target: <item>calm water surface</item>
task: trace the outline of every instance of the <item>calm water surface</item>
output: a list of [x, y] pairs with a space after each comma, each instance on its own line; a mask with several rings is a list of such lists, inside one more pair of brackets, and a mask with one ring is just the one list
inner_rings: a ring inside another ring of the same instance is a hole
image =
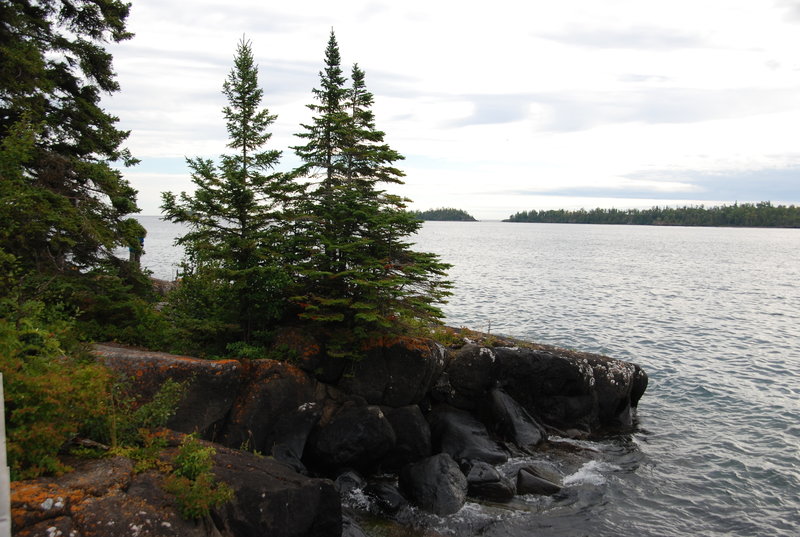
[[[800, 230], [610, 226], [585, 225], [428, 222], [417, 236], [417, 249], [434, 252], [455, 266], [449, 271], [456, 289], [445, 309], [447, 323], [593, 352], [639, 363], [650, 375], [650, 384], [638, 410], [638, 432], [584, 445], [598, 452], [590, 461], [556, 461], [567, 476], [564, 493], [554, 498], [521, 497], [510, 506], [469, 503], [457, 514], [443, 519], [410, 512], [408, 522], [418, 527], [416, 535], [501, 536], [728, 536], [800, 536]], [[149, 231], [143, 263], [162, 279], [173, 276], [181, 253], [170, 245], [177, 228], [152, 217], [141, 217]]]

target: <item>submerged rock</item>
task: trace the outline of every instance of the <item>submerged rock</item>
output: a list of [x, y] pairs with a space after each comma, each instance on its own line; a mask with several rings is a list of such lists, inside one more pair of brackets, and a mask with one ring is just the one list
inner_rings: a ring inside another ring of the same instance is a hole
[[465, 472], [468, 485], [468, 494], [469, 496], [491, 501], [502, 502], [510, 501], [514, 496], [516, 492], [515, 483], [490, 464], [477, 460], [474, 464], [468, 464]]
[[441, 453], [404, 467], [400, 474], [400, 488], [411, 502], [424, 510], [441, 516], [452, 514], [460, 510], [466, 500], [468, 485], [465, 477], [454, 460], [447, 453]]
[[552, 495], [561, 491], [561, 486], [539, 475], [527, 468], [521, 468], [517, 475], [517, 481], [516, 485], [517, 493], [521, 495], [527, 494], [548, 495]]

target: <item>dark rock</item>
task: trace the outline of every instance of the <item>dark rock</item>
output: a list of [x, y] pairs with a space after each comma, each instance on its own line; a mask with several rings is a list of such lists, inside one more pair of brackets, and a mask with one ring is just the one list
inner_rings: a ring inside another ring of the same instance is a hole
[[499, 389], [493, 389], [490, 394], [491, 410], [492, 419], [498, 433], [505, 439], [515, 444], [524, 451], [531, 452], [547, 438], [546, 431], [528, 412], [507, 394]]
[[272, 355], [280, 357], [284, 360], [291, 362], [314, 377], [317, 381], [333, 384], [339, 381], [348, 364], [348, 360], [338, 357], [333, 357], [326, 354], [323, 341], [311, 332], [300, 327], [283, 327], [277, 331], [270, 349]]
[[630, 396], [631, 398], [631, 406], [635, 408], [637, 407], [639, 401], [645, 392], [648, 385], [648, 374], [638, 365], [633, 363], [635, 370]]
[[343, 516], [342, 525], [342, 530], [341, 537], [368, 537], [355, 520], [348, 516]]
[[495, 354], [493, 349], [472, 344], [468, 344], [459, 350], [448, 365], [447, 370], [450, 383], [454, 390], [465, 399], [475, 404], [483, 399], [483, 397], [493, 385], [495, 376]]
[[291, 365], [273, 360], [256, 360], [243, 364], [244, 374], [247, 380], [234, 404], [220, 443], [232, 448], [246, 449], [269, 454], [275, 444], [287, 446], [278, 453], [290, 453], [299, 459], [302, 455], [307, 436], [319, 417], [320, 411], [315, 404], [316, 382], [300, 369]]
[[326, 423], [320, 422], [309, 440], [309, 456], [314, 465], [327, 468], [353, 467], [359, 469], [369, 469], [383, 457], [395, 445], [395, 434], [390, 424], [379, 407], [375, 406], [347, 407], [335, 415]]
[[337, 491], [342, 495], [344, 495], [358, 489], [363, 489], [366, 485], [365, 479], [357, 472], [353, 470], [345, 470], [335, 480], [334, 485]]
[[187, 433], [197, 432], [204, 438], [212, 439], [216, 436], [231, 408], [242, 383], [242, 366], [237, 360], [205, 360], [157, 352], [143, 351], [107, 345], [95, 345], [94, 352], [109, 369], [130, 378], [130, 391], [146, 401], [152, 398], [168, 378], [179, 382], [189, 381], [186, 393], [168, 424], [171, 429]]
[[544, 460], [537, 461], [527, 461], [517, 469], [518, 471], [523, 470], [535, 476], [553, 483], [559, 486], [563, 486], [563, 481], [564, 477], [561, 471], [551, 462]]
[[293, 472], [277, 462], [267, 458], [229, 449], [219, 448], [214, 458], [214, 473], [217, 478], [234, 488], [235, 500], [216, 509], [217, 518], [222, 526], [222, 531], [237, 537], [292, 536], [325, 537], [339, 535], [341, 531], [341, 506], [339, 496], [331, 481], [306, 477]]
[[423, 510], [442, 516], [452, 514], [460, 510], [466, 500], [468, 485], [465, 477], [454, 460], [445, 452], [406, 466], [400, 473], [400, 488], [411, 501]]
[[[77, 470], [59, 477], [12, 483], [11, 508], [15, 535], [51, 537], [57, 534], [91, 537], [111, 537], [137, 535], [163, 537], [218, 537], [222, 534], [240, 537], [268, 535], [292, 537], [299, 536], [327, 537], [339, 535], [341, 528], [341, 507], [338, 495], [330, 481], [304, 477], [269, 459], [217, 446], [213, 471], [218, 479], [233, 487], [235, 496], [231, 502], [211, 512], [211, 516], [200, 522], [186, 521], [180, 517], [173, 497], [163, 489], [164, 474], [152, 470], [132, 476], [132, 464], [130, 460], [119, 458], [80, 461], [76, 466]], [[170, 460], [178, 451], [173, 441], [162, 455], [164, 461]]]
[[549, 425], [563, 429], [578, 428], [590, 431], [599, 426], [600, 422], [592, 366], [582, 360], [552, 352], [522, 348], [496, 348], [495, 353], [497, 358], [498, 380], [505, 391], [531, 414]]
[[508, 455], [490, 436], [484, 425], [468, 412], [445, 405], [439, 405], [428, 416], [434, 449], [449, 454], [455, 461], [464, 461], [479, 460], [494, 464], [499, 464], [504, 462], [508, 459]]
[[411, 405], [398, 408], [385, 407], [381, 408], [394, 431], [396, 440], [394, 446], [383, 459], [383, 469], [390, 471], [397, 471], [408, 463], [416, 461], [431, 455], [431, 434], [428, 422], [417, 405]]
[[396, 513], [408, 503], [397, 488], [391, 484], [383, 482], [371, 483], [364, 488], [364, 493], [375, 501], [376, 506], [383, 512], [392, 515]]
[[536, 475], [526, 468], [521, 468], [517, 475], [517, 494], [523, 495], [525, 494], [548, 495], [552, 495], [560, 492], [561, 487], [547, 479]]
[[97, 498], [90, 499], [83, 503], [73, 516], [75, 524], [83, 537], [128, 537], [132, 535], [144, 535], [156, 537], [204, 537], [210, 534], [204, 524], [184, 520], [173, 510], [165, 510], [163, 505], [154, 505], [139, 497], [118, 492]]
[[60, 517], [44, 521], [14, 532], [14, 537], [62, 537], [73, 536], [78, 537], [78, 533], [71, 518], [67, 517]]
[[354, 364], [352, 374], [342, 379], [338, 385], [344, 391], [362, 396], [371, 404], [398, 407], [420, 403], [445, 367], [446, 349], [431, 339], [399, 338], [397, 340], [377, 346], [369, 350], [366, 357]]
[[468, 485], [468, 495], [474, 497], [486, 500], [500, 502], [505, 502], [509, 501], [514, 497], [516, 490], [514, 481], [500, 473], [496, 468], [489, 464], [481, 461], [476, 461], [468, 466], [467, 471], [465, 472]]

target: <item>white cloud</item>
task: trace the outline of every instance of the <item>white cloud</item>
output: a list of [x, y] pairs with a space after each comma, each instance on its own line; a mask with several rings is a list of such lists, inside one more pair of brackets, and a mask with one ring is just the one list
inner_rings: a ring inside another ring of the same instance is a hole
[[[498, 0], [492, 4], [448, 1], [361, 2], [336, 3], [317, 1], [271, 4], [250, 0], [235, 3], [207, 0], [188, 3], [171, 0], [140, 0], [133, 4], [130, 25], [137, 37], [111, 48], [123, 91], [107, 101], [108, 110], [121, 117], [121, 127], [132, 130], [129, 146], [144, 161], [146, 172], [126, 171], [147, 214], [158, 210], [160, 190], [191, 189], [187, 177], [176, 170], [184, 156], [215, 156], [225, 151], [221, 85], [230, 69], [237, 41], [245, 34], [252, 42], [267, 106], [278, 116], [271, 147], [284, 150], [284, 163], [291, 166], [295, 132], [310, 118], [308, 108], [331, 27], [337, 34], [346, 72], [354, 61], [366, 70], [368, 87], [375, 93], [377, 122], [394, 148], [406, 155], [407, 185], [400, 191], [421, 208], [446, 205], [462, 207], [482, 218], [499, 218], [537, 203], [575, 205], [566, 197], [532, 195], [537, 192], [592, 192], [598, 204], [659, 200], [674, 193], [677, 201], [702, 193], [701, 199], [735, 201], [727, 196], [782, 193], [783, 201], [800, 202], [800, 186], [794, 187], [784, 171], [800, 165], [800, 64], [797, 2], [777, 1], [773, 5], [745, 0], [606, 1], [568, 0], [547, 3]], [[712, 179], [722, 173], [737, 190]], [[769, 181], [757, 180], [759, 169]]]

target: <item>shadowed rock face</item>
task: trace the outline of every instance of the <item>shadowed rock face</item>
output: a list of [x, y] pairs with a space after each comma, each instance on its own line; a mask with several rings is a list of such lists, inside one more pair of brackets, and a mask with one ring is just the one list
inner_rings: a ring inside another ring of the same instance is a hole
[[157, 352], [143, 351], [107, 345], [96, 345], [94, 352], [105, 365], [128, 380], [128, 389], [145, 400], [150, 400], [168, 378], [179, 382], [188, 381], [187, 391], [174, 416], [170, 420], [167, 426], [178, 431], [188, 433], [197, 432], [205, 438], [213, 438], [220, 433], [236, 396], [241, 392], [243, 382], [242, 365], [236, 360], [212, 361]]
[[446, 357], [446, 348], [431, 340], [403, 338], [384, 346], [377, 346], [368, 352], [367, 356], [354, 364], [352, 374], [342, 378], [338, 385], [343, 391], [364, 397], [370, 404], [384, 405], [394, 407], [416, 404], [423, 400], [444, 368]]
[[465, 504], [468, 485], [465, 477], [453, 459], [445, 453], [441, 453], [405, 467], [400, 474], [400, 485], [401, 489], [411, 501], [423, 509], [438, 515], [448, 515], [457, 512]]

